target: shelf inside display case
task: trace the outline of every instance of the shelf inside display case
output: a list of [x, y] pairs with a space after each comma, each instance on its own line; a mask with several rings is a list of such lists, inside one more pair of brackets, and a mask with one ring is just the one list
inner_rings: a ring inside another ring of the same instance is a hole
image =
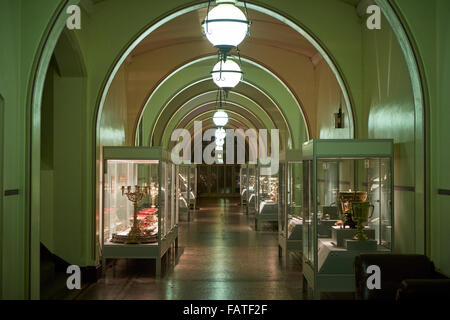
[[353, 261], [354, 263], [354, 258], [362, 253], [366, 253], [368, 252], [372, 253], [376, 252], [381, 253], [388, 253], [390, 250], [382, 246], [376, 246], [376, 250], [348, 250], [344, 247], [336, 247], [330, 239], [320, 239], [318, 247], [318, 272], [321, 274], [353, 274], [354, 270]]
[[316, 297], [320, 297], [320, 292], [330, 291], [341, 292], [354, 290], [353, 263], [355, 257], [362, 253], [390, 253], [392, 247], [393, 199], [393, 140], [313, 140], [303, 145], [303, 179], [304, 183], [303, 198], [303, 262], [305, 278], [312, 287]]
[[[345, 247], [345, 241], [348, 240], [352, 239], [355, 237], [357, 230], [353, 228], [348, 228], [350, 227], [343, 228], [339, 226], [332, 226], [331, 235], [332, 240], [332, 244], [337, 247]], [[364, 226], [364, 232], [367, 237], [367, 240], [371, 240], [375, 239], [375, 230], [374, 228], [370, 228], [366, 226], [365, 228]]]

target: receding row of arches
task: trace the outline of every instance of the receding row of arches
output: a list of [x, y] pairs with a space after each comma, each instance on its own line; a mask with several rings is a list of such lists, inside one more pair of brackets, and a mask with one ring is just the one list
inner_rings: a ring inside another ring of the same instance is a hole
[[[96, 3], [85, 31], [75, 34], [63, 28], [65, 15], [58, 15], [48, 35], [50, 40], [42, 47], [44, 54], [37, 67], [32, 108], [40, 125], [33, 129], [33, 148], [40, 149], [40, 159], [33, 159], [33, 169], [39, 173], [31, 182], [31, 187], [41, 191], [39, 196], [31, 196], [31, 233], [32, 249], [42, 241], [57, 255], [70, 262], [85, 266], [93, 266], [98, 262], [100, 249], [99, 245], [102, 175], [102, 147], [111, 145], [172, 146], [171, 133], [178, 128], [185, 128], [192, 132], [194, 121], [204, 121], [207, 129], [212, 127], [211, 118], [215, 109], [216, 95], [214, 84], [209, 78], [209, 72], [215, 60], [214, 50], [205, 42], [197, 25], [205, 13], [207, 2], [181, 3], [171, 6], [158, 4], [154, 6], [155, 15], [152, 19], [139, 16], [140, 26], [129, 26], [116, 40], [115, 49], [107, 56], [100, 40], [97, 45], [95, 27], [110, 14], [120, 16], [121, 1], [105, 1]], [[351, 63], [361, 52], [356, 47], [366, 40], [350, 45], [352, 36], [369, 32], [362, 28], [354, 6], [340, 0], [329, 0], [328, 7], [338, 11], [337, 21], [350, 17], [340, 30], [323, 30], [308, 14], [316, 18], [323, 9], [315, 9], [313, 4], [303, 3], [305, 12], [288, 14], [289, 5], [275, 9], [263, 1], [249, 3], [249, 11], [255, 22], [250, 41], [241, 47], [244, 81], [230, 93], [224, 108], [229, 112], [231, 128], [280, 129], [282, 150], [298, 149], [304, 141], [313, 138], [381, 137], [387, 134], [406, 136], [406, 145], [398, 145], [397, 159], [422, 147], [421, 142], [411, 138], [411, 132], [381, 132], [372, 118], [389, 114], [388, 108], [371, 112], [373, 106], [384, 102], [364, 101], [362, 96], [370, 90], [362, 88], [360, 74], [365, 72], [366, 82], [371, 83], [373, 74], [382, 70], [367, 70]], [[414, 102], [413, 109], [416, 114], [423, 114], [423, 99], [419, 99], [421, 86], [417, 87], [420, 76], [414, 65], [412, 44], [405, 41], [404, 30], [389, 27], [385, 32], [397, 40], [391, 47], [401, 65], [401, 75], [410, 81], [401, 88], [406, 92], [402, 99]], [[398, 251], [407, 252], [423, 252], [424, 225], [409, 225], [404, 228]], [[419, 207], [425, 205], [418, 194], [397, 194], [399, 198], [406, 197], [415, 207], [413, 220], [423, 222], [424, 217]], [[398, 171], [396, 181], [415, 187], [414, 183], [422, 184], [419, 174], [412, 182], [406, 177], [418, 168], [408, 168], [411, 171]], [[398, 26], [395, 11], [384, 1], [378, 1], [391, 25]], [[334, 114], [343, 107], [345, 128], [334, 128]], [[36, 279], [39, 259], [32, 254], [31, 279]], [[340, 45], [332, 42], [334, 35], [347, 32]], [[36, 297], [39, 285], [32, 280], [31, 292]], [[395, 223], [400, 224], [410, 218], [400, 214]], [[60, 6], [62, 12], [65, 7], [78, 1], [63, 1]], [[413, 162], [418, 167], [423, 160], [416, 154]], [[410, 123], [413, 133], [422, 124]], [[67, 181], [71, 182], [65, 195], [58, 191], [67, 188]], [[76, 157], [66, 158], [77, 149]], [[406, 244], [416, 238], [414, 246]], [[69, 205], [71, 209], [59, 215]], [[103, 65], [96, 65], [103, 58]], [[380, 100], [388, 99], [379, 95]]]

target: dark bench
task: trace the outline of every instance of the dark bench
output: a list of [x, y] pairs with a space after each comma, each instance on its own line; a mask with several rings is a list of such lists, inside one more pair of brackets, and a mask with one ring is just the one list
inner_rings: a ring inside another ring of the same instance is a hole
[[[356, 258], [354, 263], [356, 287], [356, 298], [360, 300], [398, 300], [421, 299], [446, 299], [450, 298], [450, 279], [436, 271], [434, 264], [427, 256], [423, 255], [377, 254], [362, 254]], [[372, 265], [376, 265], [380, 268], [381, 276], [381, 289], [369, 289], [367, 285], [367, 279], [372, 275], [367, 273], [367, 268]]]

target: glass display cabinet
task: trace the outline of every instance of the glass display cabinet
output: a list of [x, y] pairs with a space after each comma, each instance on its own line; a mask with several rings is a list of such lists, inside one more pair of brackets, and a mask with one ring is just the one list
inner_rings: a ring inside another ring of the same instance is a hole
[[288, 150], [284, 155], [280, 155], [279, 185], [280, 189], [279, 195], [280, 197], [278, 209], [279, 248], [279, 256], [288, 259], [290, 251], [297, 252], [302, 252], [302, 236], [303, 222], [302, 211], [303, 189], [303, 178], [302, 155], [301, 150]]
[[104, 166], [102, 231], [102, 252], [103, 272], [105, 272], [106, 259], [130, 258], [135, 259], [156, 259], [156, 277], [161, 276], [161, 260], [172, 245], [178, 246], [178, 216], [179, 205], [176, 192], [179, 188], [177, 179], [178, 169], [170, 160], [170, 153], [159, 147], [103, 147]]
[[264, 165], [260, 162], [257, 167], [256, 184], [257, 190], [257, 194], [256, 201], [257, 201], [255, 217], [255, 230], [258, 230], [262, 222], [278, 222], [279, 193], [279, 171], [270, 175], [263, 172], [271, 167], [268, 165]]
[[303, 263], [304, 285], [308, 284], [313, 290], [315, 299], [320, 299], [321, 292], [354, 292], [355, 288], [353, 264], [355, 257], [363, 253], [390, 253], [393, 245], [393, 140], [312, 140], [303, 144]]
[[178, 171], [178, 195], [179, 211], [180, 219], [183, 219], [187, 221], [191, 221], [191, 210], [195, 210], [196, 206], [197, 190], [196, 192], [197, 185], [196, 180], [197, 174], [195, 165], [180, 165]]
[[195, 165], [190, 165], [189, 168], [189, 180], [188, 184], [190, 187], [189, 204], [189, 208], [192, 210], [196, 210], [197, 196], [197, 166]]
[[248, 169], [247, 165], [243, 164], [240, 168], [240, 178], [239, 183], [240, 187], [241, 205], [243, 211], [247, 204], [248, 180]]
[[255, 164], [247, 164], [247, 180], [248, 178], [247, 187], [247, 214], [254, 214], [256, 213], [258, 208], [257, 193], [257, 165]]

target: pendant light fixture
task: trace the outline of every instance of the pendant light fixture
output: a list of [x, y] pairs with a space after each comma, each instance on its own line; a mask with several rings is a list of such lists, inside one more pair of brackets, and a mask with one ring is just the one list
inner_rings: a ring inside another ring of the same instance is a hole
[[222, 140], [225, 139], [226, 135], [226, 132], [224, 128], [220, 127], [216, 129], [215, 134], [216, 139]]
[[218, 108], [213, 117], [213, 121], [216, 126], [220, 128], [220, 127], [223, 128], [228, 122], [229, 118], [227, 113], [222, 109], [223, 99], [223, 94], [222, 89], [219, 88], [218, 91], [216, 99], [216, 104]]
[[218, 87], [228, 91], [235, 87], [241, 81], [243, 77], [243, 73], [239, 65], [231, 59], [227, 59], [226, 61], [221, 60], [216, 64], [211, 72], [212, 77], [214, 82]]
[[220, 127], [224, 127], [228, 122], [229, 118], [228, 119], [228, 115], [225, 111], [221, 110], [219, 110], [214, 114], [213, 119], [213, 121], [216, 126]]
[[216, 146], [223, 147], [224, 143], [225, 143], [224, 139], [216, 139], [215, 142]]
[[250, 23], [248, 18], [246, 2], [244, 1], [246, 15], [237, 7], [235, 0], [216, 0], [216, 6], [210, 11], [211, 4], [211, 0], [209, 0], [208, 6], [207, 15], [202, 25], [206, 36], [213, 46], [217, 48], [226, 56], [230, 51], [238, 46], [245, 38], [248, 32]]

